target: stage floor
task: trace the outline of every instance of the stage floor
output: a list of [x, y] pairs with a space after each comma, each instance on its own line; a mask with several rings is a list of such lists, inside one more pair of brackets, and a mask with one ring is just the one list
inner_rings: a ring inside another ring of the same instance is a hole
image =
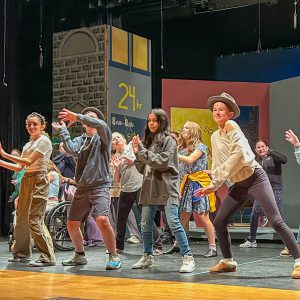
[[[300, 280], [291, 280], [290, 275], [293, 268], [293, 259], [280, 257], [279, 253], [283, 248], [282, 243], [266, 242], [258, 242], [258, 248], [244, 249], [238, 247], [239, 242], [233, 242], [233, 254], [238, 263], [238, 269], [236, 273], [220, 274], [209, 274], [208, 270], [220, 260], [221, 256], [214, 258], [206, 259], [201, 256], [207, 249], [207, 243], [203, 241], [192, 241], [191, 245], [196, 263], [196, 271], [188, 274], [182, 274], [178, 272], [181, 265], [181, 258], [178, 254], [155, 256], [155, 269], [135, 270], [130, 267], [140, 258], [142, 251], [142, 244], [134, 245], [126, 244], [125, 253], [121, 255], [122, 263], [122, 269], [114, 271], [105, 271], [105, 265], [107, 258], [104, 247], [98, 247], [94, 248], [86, 247], [86, 254], [89, 262], [86, 266], [68, 267], [62, 267], [61, 261], [70, 256], [71, 252], [56, 251], [57, 265], [52, 267], [42, 268], [35, 268], [19, 263], [8, 263], [7, 259], [12, 255], [8, 251], [8, 246], [5, 238], [0, 238], [0, 299], [116, 299], [160, 299], [258, 299], [300, 299]], [[38, 252], [33, 252], [33, 259], [38, 258]], [[165, 245], [166, 250], [172, 245]]]

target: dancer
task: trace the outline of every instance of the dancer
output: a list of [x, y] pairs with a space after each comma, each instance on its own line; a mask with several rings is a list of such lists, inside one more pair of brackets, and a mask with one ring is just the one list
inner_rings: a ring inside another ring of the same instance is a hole
[[[260, 164], [266, 172], [270, 181], [275, 198], [275, 200], [281, 216], [282, 216], [283, 188], [282, 183], [282, 164], [285, 164], [287, 161], [287, 157], [280, 153], [269, 148], [265, 142], [260, 139], [256, 144], [255, 150], [256, 154], [256, 159]], [[257, 248], [256, 236], [258, 224], [259, 217], [263, 215], [264, 213], [256, 200], [255, 200], [253, 204], [250, 220], [250, 236], [244, 243], [240, 244], [240, 248]]]
[[[125, 137], [121, 134], [117, 132], [113, 132], [112, 137], [113, 141], [115, 141], [114, 146], [116, 150], [119, 155], [117, 157], [116, 155], [112, 156], [112, 163], [115, 169], [114, 176], [114, 181], [118, 183], [119, 181], [121, 184], [121, 192], [119, 198], [117, 216], [117, 229], [116, 242], [117, 252], [122, 253], [124, 250], [124, 241], [126, 230], [126, 224], [128, 217], [130, 211], [131, 211], [133, 204], [138, 202], [139, 194], [142, 184], [143, 178], [136, 168], [134, 164], [135, 156], [133, 152], [131, 143], [127, 144]], [[131, 229], [134, 229], [134, 235], [140, 243], [142, 239], [139, 231], [134, 216], [135, 226]]]
[[[179, 152], [178, 156], [181, 181], [180, 191], [181, 197], [179, 208], [180, 216], [180, 221], [188, 236], [189, 230], [189, 221], [193, 212], [197, 213], [203, 225], [206, 235], [208, 239], [209, 247], [208, 251], [202, 256], [208, 258], [217, 256], [214, 228], [209, 217], [209, 212], [215, 211], [215, 204], [216, 200], [214, 192], [207, 196], [201, 197], [194, 197], [194, 190], [200, 186], [207, 186], [211, 181], [209, 176], [206, 172], [207, 166], [207, 148], [202, 141], [200, 126], [196, 123], [187, 121], [182, 129], [182, 133], [178, 141], [178, 148]], [[174, 245], [169, 251], [164, 252], [164, 254], [170, 254], [174, 252], [180, 252], [176, 241]]]
[[140, 196], [140, 203], [142, 206], [142, 216], [141, 225], [143, 240], [144, 253], [140, 260], [131, 267], [134, 269], [149, 268], [154, 266], [153, 245], [153, 229], [154, 217], [158, 206], [163, 206], [165, 211], [169, 226], [174, 234], [179, 246], [183, 261], [180, 272], [191, 272], [195, 270], [195, 264], [185, 231], [180, 223], [178, 213], [179, 198], [178, 177], [178, 160], [177, 145], [175, 139], [169, 134], [169, 121], [165, 111], [161, 109], [153, 109], [148, 115], [146, 128], [145, 128], [143, 144], [140, 140], [139, 136], [134, 136], [132, 142], [133, 150], [137, 157], [135, 161], [138, 170], [144, 174], [144, 178]]
[[[116, 251], [115, 238], [114, 233], [108, 218], [110, 202], [110, 186], [109, 165], [111, 153], [111, 132], [107, 124], [101, 111], [93, 107], [87, 107], [79, 115], [67, 109], [63, 109], [59, 114], [60, 123], [56, 122], [52, 123], [53, 128], [59, 130], [66, 151], [78, 158], [75, 176], [77, 187], [71, 206], [67, 224], [67, 228], [75, 248], [73, 255], [67, 260], [61, 263], [66, 266], [81, 265], [87, 264], [87, 261], [84, 250], [82, 233], [80, 229], [80, 225], [88, 216], [92, 208], [98, 226], [102, 234], [103, 239], [109, 253], [109, 260], [106, 266], [106, 270], [113, 270], [121, 267], [121, 262]], [[81, 121], [86, 132], [72, 140], [66, 126], [65, 122], [68, 122], [68, 128], [77, 121]]]
[[213, 179], [210, 186], [196, 190], [195, 195], [200, 196], [207, 195], [221, 186], [226, 179], [229, 179], [233, 184], [230, 189], [227, 197], [223, 200], [221, 205], [214, 220], [214, 224], [219, 244], [224, 258], [215, 266], [209, 270], [212, 273], [235, 272], [237, 268], [237, 262], [233, 260], [231, 249], [231, 243], [227, 225], [234, 212], [240, 208], [246, 200], [249, 195], [256, 199], [266, 215], [274, 229], [278, 232], [287, 247], [295, 259], [294, 269], [290, 277], [296, 279], [300, 279], [300, 250], [292, 232], [284, 222], [277, 207], [271, 185], [267, 175], [263, 168], [258, 164], [247, 140], [237, 123], [231, 120], [236, 118], [240, 115], [240, 110], [233, 97], [226, 93], [220, 95], [211, 97], [208, 101], [208, 106], [213, 112], [213, 117], [219, 128], [211, 137], [212, 143], [212, 173]]
[[59, 190], [63, 179], [59, 170], [54, 163], [50, 160], [48, 165], [47, 172], [47, 176], [49, 180], [50, 186], [49, 191], [47, 204], [46, 208], [46, 212], [48, 212], [58, 204], [59, 200], [58, 195], [59, 197]]
[[26, 121], [26, 128], [30, 136], [30, 141], [24, 146], [21, 157], [14, 156], [5, 152], [0, 143], [0, 153], [2, 157], [13, 162], [13, 164], [0, 159], [0, 166], [11, 170], [20, 172], [25, 167], [25, 173], [21, 182], [20, 193], [16, 213], [17, 217], [14, 232], [14, 236], [15, 240], [12, 249], [13, 257], [8, 260], [10, 262], [27, 262], [31, 260], [32, 251], [31, 236], [35, 245], [41, 253], [40, 257], [35, 261], [29, 263], [30, 266], [39, 267], [54, 266], [56, 261], [51, 237], [44, 223], [45, 212], [46, 208], [49, 189], [49, 181], [47, 175], [47, 168], [52, 151], [52, 145], [50, 140], [45, 132], [46, 124], [45, 117], [38, 113], [34, 112], [27, 116]]
[[53, 159], [53, 163], [57, 166], [59, 171], [62, 176], [63, 181], [60, 188], [58, 198], [61, 200], [68, 200], [68, 196], [66, 192], [66, 189], [70, 186], [70, 182], [71, 182], [75, 174], [76, 162], [73, 156], [67, 155], [63, 145], [62, 141], [59, 145], [59, 152]]

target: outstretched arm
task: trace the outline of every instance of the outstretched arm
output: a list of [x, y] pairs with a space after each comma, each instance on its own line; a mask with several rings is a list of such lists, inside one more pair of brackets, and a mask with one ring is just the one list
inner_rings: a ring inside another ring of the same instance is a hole
[[179, 154], [178, 153], [178, 158], [180, 162], [183, 162], [187, 164], [192, 164], [198, 160], [203, 154], [203, 152], [199, 149], [195, 149], [191, 154], [187, 156]]
[[4, 168], [8, 169], [12, 171], [20, 172], [23, 168], [23, 166], [18, 164], [15, 164], [4, 161], [0, 159], [0, 166]]
[[[33, 152], [30, 156], [25, 158], [21, 156], [21, 157], [14, 156], [5, 152], [0, 142], [0, 154], [2, 157], [7, 159], [19, 165], [18, 170], [13, 170], [15, 171], [22, 170], [23, 166], [29, 166], [33, 164], [36, 160], [42, 157], [44, 155], [37, 151], [33, 151]], [[6, 165], [8, 168], [12, 166], [10, 165]]]
[[59, 131], [62, 141], [63, 141], [65, 150], [72, 155], [77, 156], [78, 156], [78, 152], [81, 146], [80, 139], [81, 138], [74, 138], [76, 139], [72, 140], [70, 134], [64, 121], [59, 121], [61, 122], [54, 122], [53, 121], [52, 126], [55, 130]]

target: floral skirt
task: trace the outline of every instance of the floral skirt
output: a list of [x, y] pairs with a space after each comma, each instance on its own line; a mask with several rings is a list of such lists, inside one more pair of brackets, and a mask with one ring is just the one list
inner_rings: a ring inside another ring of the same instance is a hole
[[193, 201], [194, 186], [193, 181], [189, 180], [187, 180], [185, 186], [182, 198], [181, 198], [179, 206], [179, 212], [193, 212], [202, 213], [209, 212], [210, 210], [210, 206], [208, 196], [200, 197], [200, 201]]

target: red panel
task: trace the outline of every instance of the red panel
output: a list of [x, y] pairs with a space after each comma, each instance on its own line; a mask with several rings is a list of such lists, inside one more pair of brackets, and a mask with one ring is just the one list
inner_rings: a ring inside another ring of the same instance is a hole
[[170, 116], [170, 107], [201, 108], [207, 108], [207, 99], [211, 96], [223, 93], [221, 92], [226, 92], [233, 96], [240, 106], [259, 106], [259, 138], [269, 142], [269, 84], [265, 83], [228, 82], [220, 81], [183, 80], [173, 79], [164, 79], [162, 83], [162, 106]]

